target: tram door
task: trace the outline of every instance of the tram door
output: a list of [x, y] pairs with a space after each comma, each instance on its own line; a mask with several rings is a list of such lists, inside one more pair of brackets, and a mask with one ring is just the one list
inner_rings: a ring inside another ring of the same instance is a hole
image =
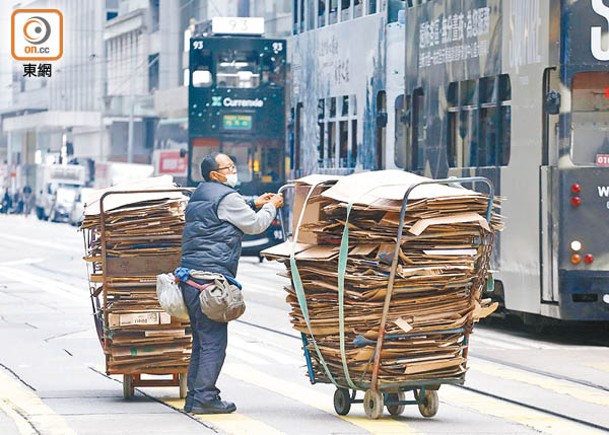
[[541, 302], [558, 302], [558, 223], [559, 219], [557, 207], [558, 193], [558, 171], [559, 129], [560, 81], [558, 72], [556, 68], [548, 68], [544, 73], [543, 112], [543, 139], [540, 172], [540, 215], [541, 286]]

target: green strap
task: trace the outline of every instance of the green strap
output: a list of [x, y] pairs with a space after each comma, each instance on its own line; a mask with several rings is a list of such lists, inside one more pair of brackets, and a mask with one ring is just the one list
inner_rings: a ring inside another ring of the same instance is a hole
[[295, 258], [295, 253], [299, 230], [304, 216], [304, 211], [312, 193], [319, 183], [312, 185], [306, 198], [303, 204], [293, 239], [292, 248], [290, 256], [290, 262], [292, 278], [298, 301], [306, 323], [316, 352], [324, 370], [328, 378], [334, 385], [338, 386], [338, 384], [331, 374], [314, 337], [308, 311], [308, 307], [302, 283]]
[[345, 353], [345, 339], [344, 316], [344, 281], [348, 254], [349, 242], [349, 232], [348, 227], [349, 217], [353, 203], [351, 201], [348, 205], [347, 210], [344, 229], [341, 241], [338, 263], [338, 292], [339, 314], [340, 350], [344, 374], [349, 387], [353, 389], [357, 389], [350, 376]]

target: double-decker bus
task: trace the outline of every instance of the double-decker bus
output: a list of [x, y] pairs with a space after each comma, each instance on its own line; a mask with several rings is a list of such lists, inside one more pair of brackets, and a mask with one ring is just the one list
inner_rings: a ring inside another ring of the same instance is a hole
[[[263, 37], [264, 25], [263, 18], [235, 18], [219, 17], [197, 26], [190, 40], [189, 61], [189, 110], [188, 185], [195, 186], [201, 181], [200, 164], [204, 156], [212, 152], [221, 152], [231, 157], [236, 165], [240, 183], [237, 188], [243, 195], [255, 195], [267, 192], [275, 192], [286, 180], [285, 148], [286, 144], [286, 40]], [[261, 249], [281, 240], [281, 229], [274, 224], [263, 237], [247, 237], [243, 242], [244, 253], [256, 253]]]
[[396, 167], [434, 178], [482, 175], [492, 179], [497, 193], [503, 197], [502, 212], [507, 218], [507, 229], [497, 235], [492, 263], [496, 285], [492, 296], [501, 302], [504, 309], [535, 323], [552, 319], [609, 321], [609, 97], [609, 7], [600, 0], [422, 0], [393, 1], [353, 0], [312, 2], [295, 0], [294, 32], [291, 53], [294, 83], [291, 101], [295, 128], [291, 155], [294, 175], [316, 172], [347, 173], [353, 171]]

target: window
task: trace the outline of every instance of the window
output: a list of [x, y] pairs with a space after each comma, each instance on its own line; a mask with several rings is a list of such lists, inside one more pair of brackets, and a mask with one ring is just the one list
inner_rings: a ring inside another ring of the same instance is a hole
[[367, 12], [369, 14], [373, 14], [377, 12], [377, 0], [366, 0], [368, 1], [368, 5]]
[[202, 69], [193, 70], [192, 77], [192, 87], [207, 87], [211, 86], [212, 82], [212, 77], [211, 72], [204, 67], [198, 67]]
[[424, 149], [426, 126], [426, 119], [424, 109], [424, 94], [422, 88], [418, 88], [414, 90], [412, 103], [413, 107], [412, 120], [412, 137], [411, 141], [412, 145], [412, 156], [411, 165], [412, 169], [419, 170], [424, 169]]
[[351, 19], [351, 0], [341, 0], [341, 21], [346, 21], [350, 19]]
[[334, 24], [337, 22], [338, 8], [338, 0], [325, 0], [328, 1], [330, 5], [329, 14], [328, 24]]
[[475, 167], [507, 165], [509, 159], [511, 135], [511, 110], [510, 106], [511, 94], [511, 87], [508, 75], [496, 76], [450, 83], [447, 92], [447, 113], [448, 141], [447, 154], [449, 167]]
[[[191, 81], [193, 87], [208, 87], [212, 85], [213, 79], [211, 71], [211, 66], [212, 62], [211, 57], [211, 51], [203, 49], [199, 51], [199, 55], [197, 58], [198, 63], [192, 72], [192, 76]], [[156, 62], [158, 65], [158, 60]]]
[[575, 74], [572, 80], [571, 156], [573, 163], [581, 165], [596, 165], [596, 155], [609, 153], [609, 72], [601, 71], [593, 72], [582, 72]]
[[325, 99], [318, 99], [318, 132], [319, 136], [318, 140], [318, 163], [319, 167], [324, 167], [325, 147], [325, 131], [326, 133], [325, 124]]
[[395, 115], [394, 160], [397, 167], [404, 168], [408, 168], [408, 146], [410, 142], [409, 116], [410, 112], [409, 101], [410, 103], [410, 97], [406, 97], [403, 95], [399, 95], [395, 101]]
[[354, 0], [354, 8], [353, 12], [354, 18], [361, 17], [363, 14], [363, 1], [365, 0]]
[[227, 50], [219, 53], [217, 61], [216, 80], [218, 87], [233, 88], [257, 88], [260, 83], [260, 77], [258, 61], [258, 53], [251, 51]]
[[384, 159], [386, 148], [386, 134], [387, 116], [386, 91], [378, 91], [376, 99], [376, 134], [375, 141], [376, 169], [384, 169]]
[[295, 132], [294, 145], [294, 151], [292, 156], [293, 168], [295, 171], [299, 171], [301, 167], [301, 150], [303, 135], [303, 131], [304, 127], [303, 120], [304, 115], [303, 108], [303, 103], [298, 103], [296, 107], [295, 116], [295, 123], [294, 128]]
[[334, 97], [318, 100], [318, 119], [319, 137], [318, 142], [319, 168], [354, 168], [357, 158], [357, 125], [356, 100], [355, 95]]
[[320, 27], [324, 27], [326, 23], [326, 9], [325, 5], [328, 0], [319, 0], [318, 3], [318, 9], [317, 14], [318, 12], [318, 17], [317, 26]]
[[266, 53], [262, 59], [262, 83], [271, 86], [285, 86], [285, 62], [271, 53]]

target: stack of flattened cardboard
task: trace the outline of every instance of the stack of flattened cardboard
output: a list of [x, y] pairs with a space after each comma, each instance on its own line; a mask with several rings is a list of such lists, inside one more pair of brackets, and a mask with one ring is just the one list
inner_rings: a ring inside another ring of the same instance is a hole
[[[266, 257], [284, 262], [292, 282], [286, 289], [293, 327], [307, 336], [315, 375], [320, 382], [329, 381], [321, 356], [332, 377], [342, 385], [347, 385], [347, 374], [355, 385], [370, 385], [374, 355], [397, 239], [403, 197], [409, 186], [429, 179], [401, 171], [377, 171], [336, 178], [305, 177], [296, 182], [293, 221], [294, 239], [264, 251]], [[488, 205], [488, 195], [457, 187], [434, 184], [416, 187], [409, 196], [382, 348], [378, 378], [380, 384], [411, 382], [421, 380], [462, 379], [466, 370], [467, 336], [476, 320], [491, 313], [497, 305], [481, 299], [489, 262], [494, 232], [502, 228], [502, 217], [493, 210], [489, 224], [485, 218]], [[340, 304], [341, 296], [343, 305], [344, 355], [341, 351]], [[340, 269], [341, 239], [346, 262]], [[309, 324], [302, 309], [305, 298]], [[301, 301], [297, 289], [298, 281], [302, 282]], [[349, 238], [343, 238], [346, 224]]]
[[[165, 190], [175, 188], [170, 179], [160, 178], [116, 187], [101, 191], [85, 206], [85, 217], [80, 228], [85, 231], [86, 260], [89, 264], [91, 292], [98, 310], [96, 316], [99, 323], [100, 338], [106, 354], [106, 369], [109, 374], [150, 373], [177, 373], [186, 371], [190, 356], [191, 336], [188, 322], [172, 318], [159, 305], [156, 293], [156, 275], [173, 271], [179, 265], [181, 250], [181, 237], [184, 221], [184, 209], [187, 199], [180, 191], [150, 192], [146, 190]], [[112, 193], [103, 198], [103, 231], [99, 200], [106, 191], [129, 191], [129, 193]]]

